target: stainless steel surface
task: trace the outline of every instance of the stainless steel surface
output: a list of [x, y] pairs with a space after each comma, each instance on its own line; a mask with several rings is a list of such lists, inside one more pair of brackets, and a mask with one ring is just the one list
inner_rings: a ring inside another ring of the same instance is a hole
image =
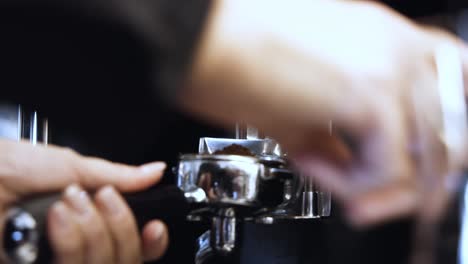
[[44, 145], [48, 145], [49, 141], [49, 123], [47, 118], [46, 117], [43, 121], [42, 134], [42, 144]]
[[197, 239], [197, 249], [195, 259], [195, 264], [202, 264], [216, 254], [221, 255], [228, 255], [234, 251], [236, 244], [236, 226], [237, 222], [235, 210], [234, 208], [222, 208], [216, 212], [216, 215], [212, 217], [212, 225], [211, 230], [207, 231]]
[[7, 105], [0, 105], [0, 138], [14, 140], [19, 140], [21, 137], [21, 112], [19, 106]]
[[[291, 181], [294, 175], [287, 165], [280, 147], [274, 140], [264, 140], [256, 139], [259, 135], [258, 131], [238, 126], [236, 130], [237, 137], [254, 138], [248, 139], [200, 138], [199, 155], [184, 155], [180, 157], [177, 173], [178, 187], [183, 190], [188, 201], [197, 204], [204, 204], [203, 208], [194, 210], [189, 214], [188, 219], [194, 221], [209, 219], [212, 225], [211, 230], [203, 234], [198, 240], [198, 248], [195, 258], [195, 263], [203, 263], [216, 254], [221, 255], [227, 255], [235, 251], [236, 241], [236, 221], [251, 220], [257, 212], [269, 212], [279, 205], [298, 197], [298, 186], [292, 186]], [[215, 155], [214, 153], [234, 144], [248, 148], [256, 157], [233, 155]], [[244, 208], [253, 208], [246, 213]], [[236, 210], [242, 211], [242, 214], [236, 214]]]
[[[297, 176], [288, 181], [285, 187], [290, 188], [290, 192], [295, 194], [294, 196], [285, 198], [283, 203], [275, 208], [275, 210], [267, 212], [257, 216], [254, 220], [258, 223], [267, 224], [272, 224], [278, 222], [297, 220], [317, 219], [318, 218], [329, 217], [331, 213], [331, 196], [330, 192], [327, 192], [316, 187], [310, 177], [301, 177]], [[284, 191], [286, 195], [288, 192]]]
[[[292, 173], [286, 161], [284, 152], [279, 144], [274, 139], [236, 139], [214, 138], [200, 138], [199, 152], [203, 154], [212, 154], [230, 145], [235, 144], [248, 148], [254, 154], [264, 163], [271, 166], [265, 166], [266, 170], [270, 169], [274, 171], [283, 169]], [[330, 216], [331, 208], [331, 193], [315, 188], [309, 178], [303, 180], [310, 184], [303, 187], [309, 189], [299, 190], [295, 190], [301, 192], [301, 199], [292, 201], [281, 205], [273, 218], [281, 219], [292, 218], [311, 218], [326, 217]], [[237, 137], [247, 137], [249, 127], [237, 124]], [[303, 188], [299, 185], [297, 180], [294, 188]], [[330, 133], [332, 133], [332, 125], [330, 122]], [[272, 175], [276, 173], [264, 173], [267, 175]], [[249, 131], [255, 131], [251, 127]], [[269, 219], [265, 222], [271, 222]]]
[[31, 144], [36, 145], [38, 140], [38, 126], [37, 113], [35, 110], [32, 114], [30, 122], [30, 140]]
[[317, 187], [313, 182], [312, 177], [304, 177], [304, 187], [302, 193], [302, 206], [301, 215], [297, 217], [302, 219], [312, 218], [329, 217], [331, 213], [331, 193], [323, 189]]
[[213, 138], [205, 137], [200, 139], [199, 150], [199, 154], [212, 154], [217, 151], [229, 146], [235, 144], [248, 148], [253, 154], [261, 156], [269, 156], [284, 157], [285, 155], [281, 147], [275, 140], [271, 139], [240, 139], [218, 138]]
[[301, 216], [305, 217], [309, 217], [313, 218], [314, 217], [319, 217], [315, 214], [314, 209], [314, 192], [312, 180], [309, 176], [304, 178], [305, 183], [304, 184], [304, 188], [302, 194], [302, 199]]
[[230, 253], [234, 250], [236, 241], [236, 214], [234, 208], [223, 208], [218, 211], [216, 216], [214, 216], [212, 220], [211, 239], [211, 244], [212, 246], [218, 254], [226, 255]]
[[331, 192], [323, 190], [319, 190], [318, 192], [317, 190], [318, 202], [318, 209], [317, 207], [318, 215], [321, 217], [330, 217], [331, 215]]
[[207, 231], [201, 235], [197, 240], [196, 254], [195, 257], [195, 264], [202, 264], [209, 260], [215, 253], [212, 247], [211, 246], [211, 231]]
[[251, 140], [260, 139], [264, 139], [264, 136], [262, 132], [258, 129], [254, 127], [247, 125], [239, 123], [237, 124], [236, 125], [236, 139], [244, 139]]
[[38, 143], [48, 144], [49, 140], [48, 122], [47, 118], [40, 116], [37, 111], [26, 111], [22, 106], [6, 105], [0, 105], [0, 138], [18, 141], [19, 140], [26, 140], [34, 145]]
[[[287, 160], [287, 156], [276, 141], [272, 139], [263, 139], [261, 132], [254, 128], [238, 124], [236, 128], [236, 139], [220, 138], [200, 138], [199, 155], [184, 155], [180, 157], [177, 173], [178, 187], [184, 191], [187, 201], [201, 206], [191, 212], [187, 218], [192, 221], [210, 220], [213, 227], [198, 239], [198, 248], [195, 259], [195, 263], [203, 263], [214, 255], [227, 255], [235, 250], [236, 242], [236, 221], [252, 221], [264, 224], [272, 224], [279, 221], [293, 221], [299, 219], [312, 219], [329, 216], [331, 200], [330, 193], [320, 191], [313, 184], [311, 178], [305, 178], [294, 172]], [[232, 145], [238, 145], [248, 149], [255, 156], [223, 155], [218, 155], [214, 153]]]
[[[177, 185], [185, 193], [190, 202], [202, 202], [208, 205], [219, 206], [252, 206], [257, 207], [262, 205], [260, 196], [261, 192], [268, 188], [268, 181], [276, 179], [285, 175], [289, 171], [272, 168], [268, 168], [256, 158], [233, 155], [184, 155], [180, 157], [177, 178]], [[275, 196], [283, 196], [281, 192]]]

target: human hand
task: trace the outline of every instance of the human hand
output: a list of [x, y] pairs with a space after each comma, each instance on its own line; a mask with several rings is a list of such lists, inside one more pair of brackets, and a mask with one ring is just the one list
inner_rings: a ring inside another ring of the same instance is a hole
[[[159, 181], [165, 168], [165, 163], [157, 162], [138, 167], [112, 163], [100, 159], [83, 157], [70, 150], [51, 146], [33, 146], [27, 143], [0, 140], [0, 210], [0, 237], [3, 237], [5, 212], [17, 202], [26, 197], [37, 194], [64, 191], [63, 198], [51, 207], [48, 214], [48, 232], [56, 263], [140, 263], [144, 260], [153, 260], [162, 256], [168, 245], [167, 229], [162, 222], [155, 220], [146, 224], [140, 238], [135, 219], [119, 192], [132, 192], [147, 188]], [[86, 191], [96, 191], [92, 198]], [[5, 259], [4, 253], [0, 251], [0, 260]], [[4, 248], [0, 240], [0, 249]]]
[[[418, 25], [385, 7], [376, 3], [357, 1], [270, 1], [269, 0], [216, 1], [194, 60], [191, 75], [180, 97], [181, 105], [189, 111], [217, 123], [228, 126], [240, 121], [256, 126], [283, 144], [302, 171], [314, 177], [320, 185], [332, 191], [337, 199], [343, 203], [348, 217], [355, 225], [369, 225], [416, 213], [427, 201], [427, 178], [418, 176], [417, 162], [418, 156], [409, 148], [414, 142], [414, 122], [417, 117], [413, 112], [413, 95], [417, 93], [418, 101], [427, 110], [426, 117], [440, 117], [438, 97], [434, 93], [439, 82], [433, 54], [440, 45], [450, 44], [459, 48], [462, 61], [468, 65], [468, 54], [466, 46], [454, 36], [441, 30]], [[445, 194], [438, 189], [434, 199], [446, 200]], [[428, 127], [428, 132], [434, 139], [436, 134], [432, 127]], [[445, 183], [442, 178], [435, 184], [439, 187]], [[332, 121], [334, 134], [328, 132]], [[342, 135], [353, 143], [351, 148]], [[442, 149], [431, 149], [438, 153]]]

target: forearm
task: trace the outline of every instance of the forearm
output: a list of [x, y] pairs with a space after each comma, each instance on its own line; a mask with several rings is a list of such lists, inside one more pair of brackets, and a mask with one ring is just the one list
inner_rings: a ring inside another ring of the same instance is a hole
[[[254, 113], [255, 107], [258, 102], [257, 97], [252, 89], [248, 89], [246, 70], [243, 65], [246, 61], [245, 52], [249, 52], [248, 48], [242, 49], [250, 44], [246, 38], [245, 32], [239, 32], [244, 26], [240, 19], [238, 10], [228, 8], [228, 6], [237, 4], [227, 1], [216, 1], [212, 8], [202, 35], [195, 51], [194, 58], [185, 83], [177, 97], [178, 103], [186, 110], [219, 123], [228, 124], [244, 119], [246, 113]], [[244, 13], [243, 19], [248, 19], [248, 13]], [[239, 39], [244, 39], [243, 46]]]
[[[335, 41], [333, 34], [328, 34], [324, 37], [320, 24], [329, 24], [347, 10], [339, 5], [331, 4], [327, 6], [326, 1], [302, 2], [304, 9], [299, 12], [296, 7], [294, 15], [283, 16], [288, 5], [279, 1], [217, 1], [212, 11], [198, 47], [189, 79], [179, 96], [179, 103], [190, 111], [210, 120], [227, 125], [240, 121], [266, 128], [291, 117], [309, 121], [330, 120], [330, 108], [336, 106], [337, 102], [330, 102], [337, 98], [336, 94], [348, 81], [345, 76], [336, 70], [336, 66], [328, 64], [325, 51], [328, 45], [343, 45]], [[343, 55], [339, 60], [346, 59], [349, 54], [331, 55], [336, 57]], [[327, 82], [327, 93], [323, 93], [324, 80]], [[342, 53], [351, 50], [340, 48]], [[271, 123], [274, 116], [275, 124]], [[293, 104], [285, 102], [298, 102]]]
[[197, 47], [192, 66], [186, 82], [178, 97], [179, 104], [190, 112], [197, 114], [212, 121], [226, 125], [241, 121], [250, 122], [255, 122], [257, 115], [264, 115], [260, 112], [267, 100], [275, 101], [275, 91], [273, 87], [267, 87], [257, 84], [264, 78], [269, 78], [269, 76], [260, 76], [267, 71], [258, 71], [258, 67], [274, 67], [278, 65], [261, 65], [270, 60], [271, 48], [264, 41], [266, 37], [263, 30], [259, 28], [263, 26], [259, 20], [264, 19], [268, 21], [272, 19], [263, 17], [265, 13], [259, 13], [264, 7], [265, 1], [222, 1], [216, 1], [211, 11], [205, 28]]

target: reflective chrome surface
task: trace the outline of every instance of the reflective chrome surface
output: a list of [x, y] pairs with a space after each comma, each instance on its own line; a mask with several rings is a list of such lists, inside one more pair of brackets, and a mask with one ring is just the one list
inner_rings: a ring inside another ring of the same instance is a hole
[[208, 260], [214, 255], [214, 251], [212, 247], [211, 246], [211, 231], [207, 231], [201, 235], [197, 240], [197, 249], [195, 257], [195, 264], [202, 264], [206, 262]]
[[291, 171], [285, 169], [269, 167], [265, 165], [257, 158], [234, 155], [184, 155], [180, 157], [177, 173], [177, 185], [183, 191], [190, 202], [201, 203], [205, 203], [209, 205], [232, 206], [232, 205], [243, 206], [257, 207], [277, 201], [275, 205], [279, 205], [283, 200], [283, 188], [273, 190], [271, 187], [281, 185], [284, 178], [292, 177]]
[[302, 219], [312, 218], [329, 217], [331, 213], [331, 193], [316, 186], [313, 181], [311, 177], [304, 177], [304, 185], [303, 189], [301, 193], [301, 204], [300, 215], [296, 214], [297, 218], [304, 218]]
[[21, 139], [21, 132], [20, 128], [21, 122], [21, 112], [19, 106], [5, 105], [0, 105], [0, 138], [6, 139], [17, 140]]
[[218, 215], [214, 216], [212, 221], [211, 238], [211, 244], [212, 246], [218, 254], [226, 255], [230, 253], [234, 250], [236, 241], [236, 216], [234, 208], [224, 208], [218, 211]]
[[212, 219], [212, 228], [201, 235], [197, 240], [197, 250], [195, 258], [195, 264], [201, 264], [207, 261], [216, 254], [225, 256], [228, 255], [234, 251], [236, 244], [236, 214], [234, 208], [224, 208], [217, 211], [215, 216]]
[[[285, 197], [284, 202], [272, 211], [269, 211], [256, 217], [255, 221], [258, 223], [267, 224], [272, 224], [276, 222], [283, 221], [313, 219], [325, 217], [329, 217], [331, 213], [331, 193], [321, 190], [314, 185], [311, 178], [307, 177], [295, 177], [285, 185], [285, 188], [290, 188], [290, 193], [295, 193], [295, 196]], [[289, 193], [285, 190], [285, 194]]]
[[0, 138], [4, 139], [19, 140], [28, 140], [34, 145], [38, 143], [47, 144], [49, 140], [48, 119], [39, 115], [37, 111], [29, 111], [18, 105], [0, 105]]
[[212, 138], [206, 137], [200, 139], [199, 150], [199, 154], [212, 154], [215, 152], [233, 144], [236, 144], [247, 148], [254, 154], [260, 156], [270, 156], [283, 157], [285, 153], [282, 150], [279, 144], [275, 140], [269, 139], [239, 139], [217, 138]]
[[[194, 263], [201, 264], [217, 255], [227, 255], [233, 252], [236, 246], [236, 233], [238, 228], [237, 221], [252, 221], [264, 224], [272, 224], [278, 221], [293, 221], [297, 219], [312, 219], [329, 216], [330, 212], [331, 197], [329, 193], [318, 190], [310, 178], [305, 178], [294, 172], [288, 162], [285, 154], [278, 143], [272, 139], [258, 139], [262, 136], [262, 132], [248, 126], [237, 126], [236, 133], [237, 139], [215, 138], [200, 138], [199, 155], [181, 155], [176, 173], [178, 186], [185, 194], [186, 199], [194, 205], [198, 205], [187, 218], [192, 221], [210, 221], [212, 226], [211, 230], [204, 233], [198, 240], [198, 249]], [[218, 155], [214, 153], [234, 145], [240, 146], [248, 149], [254, 156], [224, 155]]]

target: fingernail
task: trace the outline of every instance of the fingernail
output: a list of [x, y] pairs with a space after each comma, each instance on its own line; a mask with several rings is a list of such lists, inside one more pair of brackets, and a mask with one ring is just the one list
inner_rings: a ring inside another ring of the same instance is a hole
[[107, 213], [111, 215], [115, 215], [119, 214], [121, 210], [120, 209], [119, 204], [118, 202], [120, 198], [117, 193], [115, 189], [111, 186], [107, 186], [102, 189], [101, 189], [96, 197], [99, 203], [103, 207], [106, 212]]
[[52, 211], [53, 216], [54, 226], [58, 227], [62, 229], [68, 229], [70, 225], [68, 217], [68, 212], [64, 203], [59, 201], [54, 204], [51, 209]]
[[153, 232], [154, 232], [154, 236], [156, 241], [157, 241], [161, 240], [164, 234], [165, 230], [165, 228], [163, 224], [162, 223], [158, 223], [156, 224], [155, 224]]
[[67, 200], [73, 208], [73, 209], [77, 211], [81, 214], [85, 214], [89, 212], [90, 204], [91, 204], [90, 199], [87, 193], [77, 185], [72, 185], [68, 187], [67, 187], [65, 191], [65, 196]]
[[145, 174], [149, 174], [158, 173], [165, 170], [166, 168], [166, 163], [162, 162], [152, 162], [154, 163], [150, 163], [140, 166], [140, 170], [142, 170]]

